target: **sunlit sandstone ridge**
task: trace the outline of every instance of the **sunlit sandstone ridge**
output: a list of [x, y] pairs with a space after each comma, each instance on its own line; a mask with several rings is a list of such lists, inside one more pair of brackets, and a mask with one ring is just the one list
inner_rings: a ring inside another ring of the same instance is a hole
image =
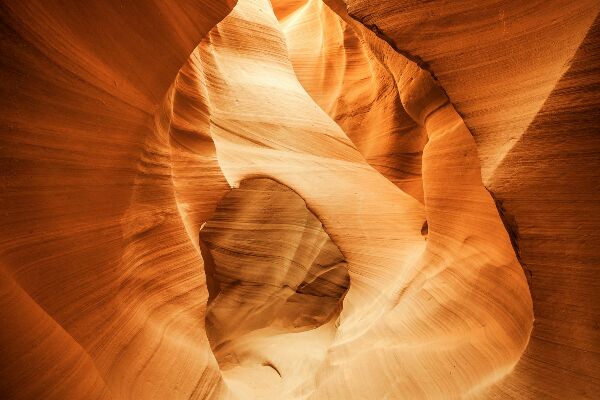
[[168, 3], [156, 1], [59, 4], [7, 1], [1, 5], [1, 137], [0, 313], [3, 360], [0, 366], [0, 397], [11, 399], [225, 399], [593, 398], [599, 392], [600, 346], [597, 266], [600, 210], [597, 182], [600, 165], [598, 73], [597, 2], [432, 2], [239, 0]]

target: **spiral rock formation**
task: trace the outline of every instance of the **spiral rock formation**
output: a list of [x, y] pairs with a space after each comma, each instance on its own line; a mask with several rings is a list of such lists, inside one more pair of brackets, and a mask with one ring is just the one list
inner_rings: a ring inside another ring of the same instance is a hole
[[111, 1], [72, 3], [4, 1], [0, 6], [1, 34], [0, 193], [0, 341], [4, 353], [0, 368], [0, 397], [10, 399], [236, 399], [593, 398], [600, 390], [600, 339], [597, 271], [600, 213], [597, 179], [600, 168], [599, 111], [600, 53], [596, 1], [483, 1], [435, 2], [328, 0], [153, 1]]

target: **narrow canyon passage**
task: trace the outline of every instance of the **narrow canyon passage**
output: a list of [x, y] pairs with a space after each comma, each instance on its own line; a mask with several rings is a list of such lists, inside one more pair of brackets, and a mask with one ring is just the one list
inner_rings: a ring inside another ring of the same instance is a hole
[[153, 0], [62, 3], [0, 1], [1, 70], [0, 201], [0, 341], [5, 356], [0, 366], [0, 398], [137, 400], [158, 399], [287, 400], [593, 398], [600, 390], [599, 308], [593, 297], [599, 287], [595, 271], [600, 210], [596, 205], [598, 170], [599, 59], [597, 0], [438, 2], [335, 0], [187, 0], [177, 4]]
[[[383, 172], [413, 169], [408, 175], [391, 172], [395, 184], [373, 168], [341, 129], [301, 84], [288, 57], [288, 42], [267, 0], [240, 1], [231, 13], [212, 30], [194, 53], [186, 74], [205, 84], [210, 136], [215, 144], [216, 158], [229, 184], [236, 188], [248, 177], [263, 176], [273, 178], [297, 192], [320, 220], [344, 256], [351, 281], [334, 332], [319, 328], [301, 338], [320, 349], [293, 356], [275, 348], [267, 358], [263, 349], [280, 341], [278, 308], [257, 294], [245, 291], [243, 281], [265, 284], [287, 269], [280, 267], [267, 274], [259, 261], [213, 249], [243, 249], [247, 240], [237, 233], [220, 245], [210, 239], [217, 234], [210, 219], [201, 231], [201, 240], [207, 248], [205, 260], [214, 264], [209, 290], [207, 332], [233, 397], [256, 391], [251, 397], [273, 398], [275, 392], [286, 398], [381, 398], [403, 393], [420, 393], [424, 396], [454, 396], [475, 391], [497, 381], [515, 365], [528, 340], [533, 319], [527, 283], [492, 198], [483, 187], [475, 145], [469, 130], [432, 77], [364, 27], [347, 23], [321, 2], [309, 2], [285, 18], [298, 24], [323, 12], [339, 27], [337, 40], [352, 42], [359, 62], [378, 72], [388, 85], [353, 86], [353, 77], [343, 65], [329, 76], [349, 75], [348, 89], [340, 93], [365, 101], [362, 92], [396, 107], [396, 114], [385, 126], [365, 105], [356, 107], [364, 112], [340, 118], [355, 127], [357, 118], [365, 119], [358, 126], [372, 135], [387, 128], [391, 146], [377, 149], [378, 154], [407, 154], [407, 157], [387, 157], [395, 163]], [[211, 303], [211, 281], [226, 270], [237, 272], [225, 280], [227, 292], [218, 292]], [[230, 217], [217, 207], [216, 218], [231, 230], [241, 214], [229, 205]], [[260, 206], [261, 201], [248, 201], [243, 207], [244, 213], [267, 212], [278, 215], [273, 205]], [[312, 74], [322, 74], [322, 67], [305, 57], [302, 72], [310, 83]], [[437, 376], [435, 385], [418, 380], [426, 375]], [[295, 359], [280, 366], [269, 358]], [[429, 228], [426, 241], [421, 232], [425, 219]], [[318, 89], [326, 92], [329, 81], [319, 81]], [[285, 319], [296, 319], [298, 310], [291, 309]], [[287, 336], [295, 348], [308, 347]], [[257, 47], [270, 49], [266, 54], [256, 54]], [[335, 118], [340, 110], [336, 107], [328, 110]], [[270, 251], [277, 251], [277, 242], [271, 242]], [[264, 370], [271, 365], [279, 376]], [[329, 29], [331, 24], [316, 27]]]

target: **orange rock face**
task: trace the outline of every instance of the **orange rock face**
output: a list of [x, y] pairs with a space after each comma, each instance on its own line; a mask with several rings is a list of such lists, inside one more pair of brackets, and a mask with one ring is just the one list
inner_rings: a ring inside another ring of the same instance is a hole
[[3, 356], [0, 365], [0, 397], [8, 399], [419, 399], [477, 398], [484, 399], [593, 398], [600, 392], [600, 308], [598, 301], [600, 126], [598, 2], [436, 1], [288, 0], [188, 1], [172, 4], [150, 0], [133, 3], [110, 1], [75, 4], [8, 1], [1, 5], [0, 154], [0, 340]]

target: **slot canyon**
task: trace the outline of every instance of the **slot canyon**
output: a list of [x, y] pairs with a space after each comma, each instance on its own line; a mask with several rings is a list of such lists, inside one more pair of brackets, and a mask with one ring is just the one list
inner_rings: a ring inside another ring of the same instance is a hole
[[0, 0], [0, 400], [184, 400], [600, 399], [600, 25], [598, 0], [394, 0], [96, 0], [84, 1]]

